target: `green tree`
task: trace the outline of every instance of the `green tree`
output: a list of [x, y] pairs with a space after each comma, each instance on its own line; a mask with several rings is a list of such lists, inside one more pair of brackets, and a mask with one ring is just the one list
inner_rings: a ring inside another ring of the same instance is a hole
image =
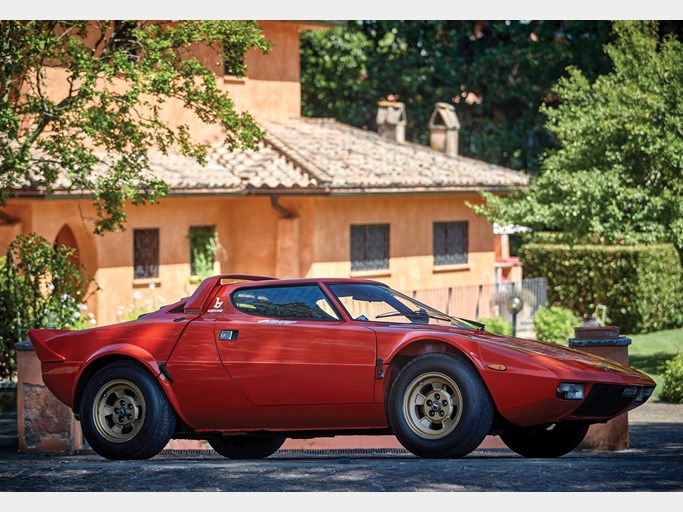
[[333, 117], [356, 126], [373, 129], [378, 100], [392, 97], [405, 102], [408, 114], [407, 139], [428, 143], [428, 122], [436, 102], [443, 101], [454, 104], [461, 121], [460, 144], [461, 154], [520, 169], [537, 170], [540, 155], [555, 143], [552, 135], [544, 126], [544, 119], [537, 109], [543, 104], [557, 101], [550, 89], [569, 65], [579, 66], [591, 77], [610, 70], [610, 63], [602, 51], [602, 45], [610, 40], [610, 23], [606, 21], [456, 21], [424, 20], [406, 21], [388, 20], [349, 22], [330, 31], [303, 32], [301, 45], [303, 113], [308, 116]]
[[[128, 199], [134, 204], [153, 202], [167, 191], [167, 186], [149, 172], [147, 153], [152, 147], [166, 154], [172, 147], [201, 162], [205, 161], [207, 147], [193, 138], [187, 125], [165, 121], [158, 115], [165, 102], [175, 99], [205, 123], [220, 125], [225, 135], [225, 144], [230, 148], [254, 146], [262, 134], [248, 113], [236, 113], [232, 100], [217, 86], [215, 73], [202, 60], [200, 50], [209, 47], [222, 57], [226, 71], [235, 75], [244, 75], [244, 53], [251, 48], [267, 50], [268, 42], [257, 25], [250, 21], [179, 21], [174, 23], [123, 21], [62, 21], [42, 20], [24, 21], [2, 20], [0, 24], [0, 207], [15, 190], [27, 187], [51, 192], [57, 183], [71, 190], [92, 192], [98, 215], [95, 231], [99, 233], [122, 228], [126, 218], [123, 206]], [[63, 92], [49, 86], [48, 69], [63, 68]]]
[[591, 82], [580, 69], [573, 68], [558, 83], [554, 90], [561, 101], [556, 107], [542, 109], [548, 120], [548, 128], [555, 133], [562, 146], [544, 159], [541, 174], [525, 192], [504, 198], [485, 193], [486, 205], [476, 210], [493, 221], [523, 225], [535, 231], [561, 232], [561, 239], [570, 243], [586, 240], [602, 243], [669, 242], [676, 246], [683, 262], [683, 46], [677, 34], [664, 34], [656, 22], [622, 21], [614, 24], [615, 41], [604, 48], [615, 69]]

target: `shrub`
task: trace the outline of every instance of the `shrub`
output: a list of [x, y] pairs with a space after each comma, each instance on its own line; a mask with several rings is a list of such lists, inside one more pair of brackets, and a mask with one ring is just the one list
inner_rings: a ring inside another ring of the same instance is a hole
[[213, 267], [215, 256], [219, 246], [218, 235], [214, 226], [194, 226], [190, 228], [188, 235], [191, 251], [191, 272], [194, 277], [197, 284], [209, 277], [213, 275]]
[[75, 256], [75, 250], [63, 245], [56, 248], [44, 238], [32, 233], [27, 236], [20, 235], [9, 245], [8, 258], [2, 258], [0, 269], [0, 378], [12, 377], [16, 370], [16, 355], [15, 344], [17, 340], [23, 340], [29, 328], [72, 328], [85, 326], [81, 307], [85, 301], [89, 288], [95, 283], [91, 277], [83, 275], [80, 269], [71, 261]]
[[512, 323], [501, 317], [491, 317], [489, 318], [478, 318], [476, 321], [485, 325], [485, 330], [491, 333], [509, 336], [512, 334]]
[[622, 333], [644, 333], [683, 326], [683, 270], [678, 254], [673, 245], [643, 245], [629, 246], [569, 245], [529, 243], [523, 247], [522, 254], [525, 276], [529, 278], [544, 277], [548, 280], [548, 304], [566, 306], [581, 316], [590, 316], [599, 304], [606, 305], [612, 324], [620, 327]]
[[683, 404], [683, 353], [677, 355], [666, 362], [666, 366], [663, 378], [662, 388], [659, 394], [659, 400], [665, 402]]
[[568, 339], [574, 336], [574, 327], [581, 325], [578, 317], [568, 308], [557, 306], [543, 307], [538, 309], [533, 318], [533, 322], [536, 338], [541, 341], [567, 345]]

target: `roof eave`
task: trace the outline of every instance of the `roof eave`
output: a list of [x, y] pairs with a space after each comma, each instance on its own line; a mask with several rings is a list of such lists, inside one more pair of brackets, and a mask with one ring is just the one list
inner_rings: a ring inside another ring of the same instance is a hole
[[503, 186], [485, 185], [480, 186], [474, 185], [468, 185], [466, 186], [447, 186], [431, 187], [429, 186], [417, 187], [337, 187], [331, 188], [331, 195], [341, 195], [396, 194], [425, 194], [448, 193], [478, 193], [482, 192], [503, 193], [510, 193], [516, 191], [525, 189], [526, 185], [514, 186], [507, 185]]

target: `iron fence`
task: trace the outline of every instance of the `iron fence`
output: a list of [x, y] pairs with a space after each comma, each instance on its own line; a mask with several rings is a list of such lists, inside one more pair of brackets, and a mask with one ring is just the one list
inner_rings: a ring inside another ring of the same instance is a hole
[[542, 277], [532, 279], [524, 279], [518, 282], [510, 282], [439, 288], [406, 290], [403, 292], [424, 303], [450, 315], [473, 320], [480, 318], [501, 317], [512, 322], [512, 314], [508, 309], [507, 303], [510, 298], [518, 296], [522, 299], [524, 304], [522, 309], [517, 315], [517, 334], [533, 332], [533, 316], [539, 308], [547, 305], [547, 280]]

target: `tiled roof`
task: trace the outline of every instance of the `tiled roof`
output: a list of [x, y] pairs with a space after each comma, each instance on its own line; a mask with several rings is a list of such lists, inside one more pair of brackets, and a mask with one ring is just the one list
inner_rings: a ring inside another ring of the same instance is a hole
[[286, 155], [296, 155], [296, 162], [307, 170], [322, 185], [332, 190], [359, 190], [406, 189], [432, 190], [445, 188], [464, 189], [507, 189], [523, 187], [528, 183], [528, 178], [520, 172], [461, 156], [451, 157], [422, 145], [410, 143], [398, 143], [381, 137], [376, 133], [360, 129], [331, 120], [303, 118], [280, 123], [262, 123], [266, 133], [266, 143], [279, 150]]
[[316, 182], [302, 170], [288, 161], [285, 157], [262, 142], [257, 150], [236, 150], [231, 152], [223, 147], [215, 147], [209, 152], [207, 165], [203, 167], [193, 160], [178, 156], [160, 156], [150, 159], [150, 167], [156, 176], [166, 182], [171, 190], [211, 190], [240, 191], [250, 189], [303, 189], [316, 186]]
[[[192, 159], [177, 155], [150, 156], [150, 169], [155, 176], [167, 183], [172, 193], [233, 193], [278, 191], [340, 193], [402, 191], [408, 192], [454, 190], [507, 190], [523, 187], [527, 184], [527, 177], [520, 172], [461, 156], [451, 157], [422, 145], [390, 141], [375, 133], [349, 126], [333, 120], [301, 118], [280, 122], [260, 122], [266, 134], [258, 150], [236, 150], [231, 152], [217, 145], [209, 152], [207, 166], [202, 166]], [[55, 189], [69, 189], [64, 175]], [[102, 173], [104, 167], [94, 170]]]

